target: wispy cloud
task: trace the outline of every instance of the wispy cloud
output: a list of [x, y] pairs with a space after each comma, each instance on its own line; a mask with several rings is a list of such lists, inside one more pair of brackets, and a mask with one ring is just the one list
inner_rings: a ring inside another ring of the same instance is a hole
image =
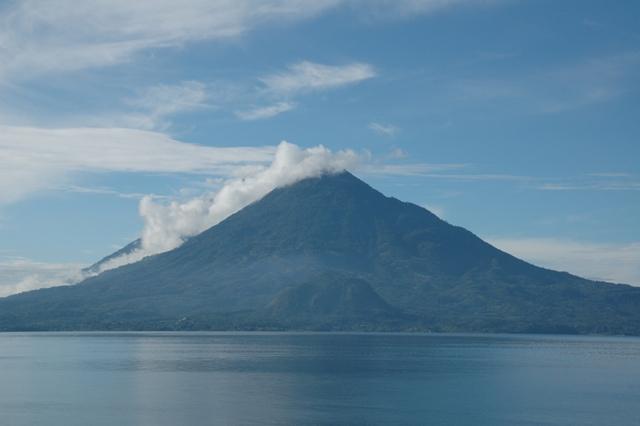
[[536, 189], [548, 191], [640, 191], [640, 182], [602, 182], [598, 183], [587, 183], [583, 184], [561, 183], [546, 183], [536, 187]]
[[537, 265], [557, 270], [565, 271], [587, 278], [614, 282], [631, 284], [640, 286], [640, 242], [624, 243], [599, 243], [552, 238], [504, 238], [488, 238], [487, 241], [499, 248], [514, 255]]
[[609, 56], [589, 59], [583, 62], [549, 71], [533, 77], [537, 80], [540, 88], [547, 87], [542, 93], [546, 94], [546, 99], [541, 100], [540, 105], [541, 111], [551, 113], [574, 109], [607, 101], [627, 93], [625, 82], [632, 76], [636, 74], [640, 68], [640, 52], [632, 51]]
[[[372, 16], [369, 12], [375, 10], [381, 16], [411, 17], [465, 4], [478, 3], [467, 0], [319, 0], [311, 2], [304, 0], [186, 0], [179, 5], [167, 0], [89, 0], [79, 3], [72, 0], [61, 0], [54, 3], [44, 0], [25, 0], [0, 4], [0, 90], [19, 90], [31, 80], [36, 81], [52, 74], [60, 75], [143, 61], [152, 56], [160, 49], [179, 49], [193, 42], [226, 42], [242, 37], [262, 28], [304, 21], [336, 10], [360, 16]], [[316, 63], [307, 60], [292, 64], [288, 69], [262, 77], [263, 93], [250, 93], [238, 103], [238, 98], [226, 103], [229, 111], [236, 111], [239, 119], [255, 119], [272, 117], [283, 112], [287, 101], [292, 108], [291, 98], [302, 94], [354, 84], [375, 76], [377, 72], [371, 64], [356, 62], [333, 65]], [[156, 130], [169, 129], [171, 115], [203, 106], [210, 89], [197, 82], [185, 82], [177, 85], [163, 85], [141, 90], [138, 97], [129, 98], [130, 111], [95, 116], [88, 112], [83, 124]], [[34, 123], [29, 119], [25, 120], [13, 109], [0, 105], [4, 117], [18, 116], [9, 120], [0, 118], [5, 123]], [[59, 126], [48, 111], [41, 114], [49, 125]], [[63, 126], [75, 126], [77, 122], [67, 120]]]
[[270, 161], [275, 151], [275, 147], [211, 147], [181, 142], [161, 133], [121, 128], [76, 128], [54, 129], [23, 127], [0, 126], [0, 171], [0, 204], [14, 201], [31, 192], [53, 186], [65, 184], [70, 174], [81, 172], [97, 172], [196, 173], [229, 175], [239, 165], [262, 163]]
[[331, 89], [360, 82], [373, 77], [377, 74], [371, 65], [364, 63], [351, 63], [343, 65], [328, 65], [316, 63], [308, 61], [304, 61], [289, 66], [287, 70], [260, 78], [267, 91], [275, 94], [288, 96], [315, 91]]
[[[0, 80], [28, 78], [46, 73], [68, 72], [115, 65], [131, 61], [146, 50], [180, 47], [187, 43], [208, 40], [224, 41], [240, 37], [261, 27], [305, 20], [339, 8], [345, 8], [357, 15], [371, 18], [408, 17], [425, 14], [460, 5], [478, 5], [478, 0], [313, 0], [207, 0], [183, 0], [180, 5], [168, 0], [88, 0], [80, 2], [72, 0], [61, 0], [54, 2], [43, 0], [25, 0], [17, 2], [7, 2], [0, 7]], [[483, 0], [482, 4], [496, 3], [498, 1]]]
[[237, 117], [243, 120], [256, 120], [270, 118], [291, 110], [295, 108], [295, 103], [282, 101], [284, 102], [278, 102], [272, 105], [265, 106], [247, 110], [239, 111], [235, 113]]
[[598, 177], [619, 178], [623, 178], [632, 177], [632, 174], [625, 172], [599, 172], [595, 173], [591, 173], [588, 175]]
[[640, 181], [634, 175], [627, 173], [591, 173], [586, 177], [582, 176], [570, 178], [550, 180], [540, 184], [534, 188], [545, 191], [640, 191]]
[[[62, 192], [67, 192], [85, 194], [108, 195], [128, 199], [140, 199], [151, 194], [144, 193], [128, 192], [119, 191], [111, 188], [103, 187], [89, 187], [76, 185], [70, 184], [72, 185], [63, 185], [51, 187], [52, 190], [58, 190]], [[154, 193], [153, 198], [165, 198], [165, 196], [155, 195]]]
[[353, 0], [348, 2], [353, 6], [358, 9], [358, 14], [369, 20], [384, 20], [414, 17], [418, 15], [426, 15], [435, 13], [455, 7], [464, 6], [486, 6], [505, 2], [507, 0]]
[[401, 163], [393, 164], [370, 162], [362, 165], [360, 169], [364, 174], [381, 175], [412, 176], [431, 176], [436, 172], [440, 172], [464, 168], [465, 164], [445, 163]]
[[44, 0], [28, 0], [17, 2], [9, 2], [0, 8], [0, 77], [22, 78], [44, 73], [72, 71], [114, 65], [132, 60], [137, 54], [145, 50], [180, 46], [185, 43], [206, 40], [222, 40], [236, 38], [262, 25], [307, 19], [335, 6], [340, 2], [333, 0], [320, 0], [312, 2], [301, 0], [265, 0], [258, 3], [252, 0], [184, 0], [178, 7], [175, 2], [164, 0], [140, 0], [136, 1], [118, 0], [93, 0], [78, 2], [71, 0], [61, 0], [54, 3]]
[[249, 121], [271, 118], [293, 109], [298, 105], [291, 99], [314, 92], [325, 91], [359, 83], [376, 75], [372, 65], [361, 63], [351, 63], [344, 65], [333, 65], [321, 64], [308, 61], [303, 61], [289, 66], [283, 71], [271, 74], [258, 78], [262, 86], [257, 90], [249, 90], [243, 94], [243, 98], [253, 104], [258, 100], [270, 103], [264, 106], [240, 107], [235, 110], [235, 116], [242, 120]]
[[123, 121], [135, 128], [166, 130], [170, 124], [167, 118], [173, 115], [205, 107], [208, 96], [205, 83], [195, 81], [186, 81], [173, 85], [157, 85], [139, 90], [138, 96], [126, 99], [126, 103], [138, 110], [140, 112], [124, 115]]
[[[158, 85], [138, 90], [137, 95], [125, 99], [125, 106], [129, 109], [119, 113], [111, 113], [88, 117], [83, 117], [83, 121], [103, 127], [124, 127], [140, 129], [165, 131], [171, 127], [171, 117], [177, 114], [204, 108], [209, 108], [213, 110], [232, 111], [239, 120], [249, 121], [267, 119], [295, 109], [298, 105], [293, 99], [302, 95], [351, 85], [374, 76], [373, 67], [367, 64], [353, 63], [341, 66], [320, 64], [307, 61], [303, 61], [288, 67], [285, 71], [258, 78], [262, 86], [256, 87], [254, 82], [214, 82], [209, 84], [197, 81], [187, 81], [170, 85]], [[215, 98], [215, 105], [209, 104], [209, 99]], [[383, 129], [388, 132], [396, 129], [388, 128]]]
[[31, 290], [48, 287], [72, 284], [76, 282], [82, 278], [81, 268], [85, 265], [74, 263], [51, 263], [34, 261], [23, 257], [18, 257], [2, 256], [0, 259], [0, 297]]
[[[215, 147], [185, 143], [159, 132], [123, 128], [67, 128], [53, 129], [30, 127], [0, 126], [0, 205], [14, 202], [32, 193], [43, 190], [61, 190], [109, 194], [119, 196], [124, 195], [108, 189], [88, 188], [74, 185], [73, 177], [79, 173], [127, 172], [132, 173], [184, 173], [226, 177], [252, 174], [274, 159], [276, 146], [247, 147]], [[505, 175], [449, 175], [443, 172], [464, 168], [464, 164], [398, 163], [392, 164], [386, 163], [387, 158], [378, 159], [364, 154], [358, 154], [359, 161], [353, 165], [364, 174], [419, 176], [459, 179], [505, 179]], [[140, 194], [124, 194], [129, 197], [137, 198]]]
[[[403, 176], [412, 176], [430, 179], [458, 181], [499, 181], [517, 183], [529, 183], [538, 179], [531, 176], [496, 173], [480, 173], [464, 172], [464, 169], [469, 167], [469, 164], [457, 163], [412, 163], [408, 162], [396, 163], [391, 163], [371, 161], [362, 165], [361, 169], [363, 173], [375, 175], [377, 174]], [[454, 173], [457, 169], [458, 173]]]
[[375, 122], [371, 122], [368, 126], [369, 129], [380, 135], [389, 137], [393, 137], [399, 132], [399, 128], [393, 125], [389, 124], [383, 124]]
[[631, 92], [635, 86], [629, 83], [640, 68], [640, 52], [632, 51], [596, 58], [592, 58], [579, 62], [535, 72], [509, 76], [501, 79], [461, 79], [451, 85], [451, 93], [454, 98], [466, 102], [482, 102], [485, 107], [488, 102], [509, 102], [513, 105], [519, 105], [523, 109], [534, 113], [551, 114], [574, 110], [609, 101]]
[[178, 114], [206, 108], [212, 111], [232, 112], [239, 120], [249, 121], [267, 119], [295, 109], [299, 103], [292, 99], [308, 94], [355, 84], [365, 79], [373, 77], [374, 74], [357, 71], [373, 69], [369, 64], [355, 63], [339, 66], [321, 64], [304, 61], [286, 68], [283, 72], [256, 78], [261, 84], [256, 88], [255, 80], [202, 82], [198, 81], [185, 81], [174, 84], [161, 84], [136, 90], [134, 95], [125, 98], [120, 111], [74, 117], [76, 122], [80, 121], [97, 127], [119, 127], [161, 131], [168, 131], [172, 124], [171, 118]]

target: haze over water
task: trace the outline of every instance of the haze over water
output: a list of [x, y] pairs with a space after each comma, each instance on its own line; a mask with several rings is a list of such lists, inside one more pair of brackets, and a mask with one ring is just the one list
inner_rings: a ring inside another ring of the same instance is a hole
[[640, 338], [503, 335], [317, 334], [279, 333], [18, 333], [0, 335], [0, 425], [98, 425], [281, 424], [313, 425], [332, 424], [541, 425], [636, 425], [640, 423]]

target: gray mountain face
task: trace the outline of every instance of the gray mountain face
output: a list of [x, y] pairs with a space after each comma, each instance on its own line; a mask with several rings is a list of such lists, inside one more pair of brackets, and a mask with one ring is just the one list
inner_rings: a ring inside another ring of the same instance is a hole
[[450, 225], [423, 208], [383, 195], [347, 172], [304, 180], [274, 191], [215, 226], [185, 242], [181, 247], [101, 274], [74, 286], [45, 289], [0, 299], [0, 330], [121, 330], [250, 329], [391, 330], [640, 334], [640, 288], [591, 281], [568, 274], [536, 267], [499, 250], [464, 229]]

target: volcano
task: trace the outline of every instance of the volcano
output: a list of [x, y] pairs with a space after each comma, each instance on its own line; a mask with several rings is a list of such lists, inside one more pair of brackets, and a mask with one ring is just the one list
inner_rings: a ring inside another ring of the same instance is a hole
[[275, 190], [175, 249], [100, 274], [75, 285], [37, 290], [0, 299], [0, 330], [342, 330], [475, 332], [640, 334], [640, 288], [588, 280], [570, 274], [537, 267], [497, 249], [465, 229], [447, 223], [420, 206], [387, 197], [347, 172], [306, 179]]

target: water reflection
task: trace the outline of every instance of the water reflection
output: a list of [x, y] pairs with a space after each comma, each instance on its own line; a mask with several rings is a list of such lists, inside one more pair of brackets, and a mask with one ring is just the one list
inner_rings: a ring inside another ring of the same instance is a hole
[[0, 425], [76, 425], [287, 424], [548, 424], [553, 425], [640, 424], [640, 339], [614, 338], [477, 335], [219, 333], [36, 333], [0, 335]]

